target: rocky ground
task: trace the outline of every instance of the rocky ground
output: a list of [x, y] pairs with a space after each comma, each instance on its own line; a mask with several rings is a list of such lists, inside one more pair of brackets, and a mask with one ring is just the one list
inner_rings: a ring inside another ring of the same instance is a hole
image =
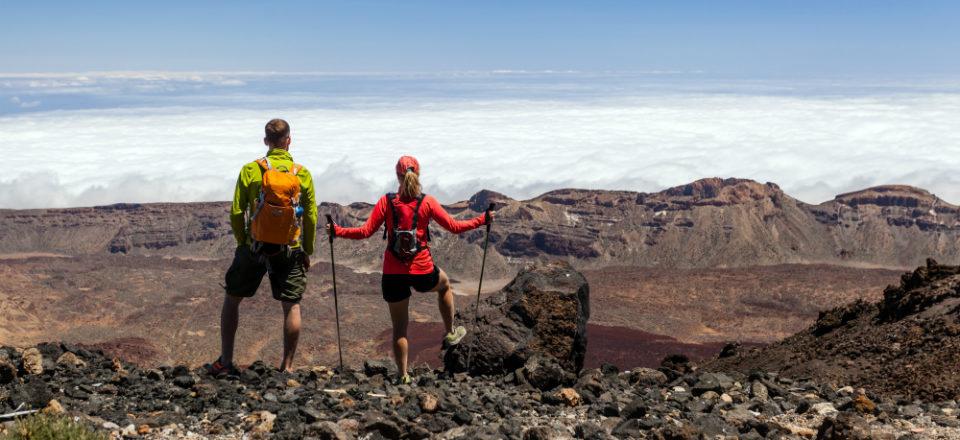
[[[248, 366], [236, 377], [212, 378], [199, 369], [177, 366], [142, 368], [77, 345], [52, 343], [23, 348], [0, 347], [0, 413], [34, 409], [70, 415], [123, 438], [315, 438], [416, 439], [427, 438], [596, 439], [629, 438], [689, 439], [704, 438], [780, 438], [869, 439], [960, 438], [957, 397], [916, 392], [922, 381], [903, 380], [900, 387], [926, 399], [916, 400], [867, 383], [863, 388], [817, 377], [768, 372], [755, 351], [726, 347], [720, 361], [700, 369], [682, 356], [667, 356], [659, 367], [620, 371], [612, 365], [584, 369], [588, 332], [590, 292], [584, 278], [565, 263], [529, 266], [502, 290], [486, 299], [480, 319], [485, 329], [445, 352], [443, 369], [415, 369], [413, 385], [392, 385], [393, 367], [388, 361], [366, 361], [362, 370], [335, 371], [318, 365], [283, 374], [258, 361]], [[932, 264], [905, 278], [903, 285], [889, 289], [877, 319], [911, 320], [953, 297], [959, 269]], [[855, 322], [860, 315], [827, 312], [815, 327], [827, 332], [868, 324]], [[719, 372], [720, 362], [749, 358], [756, 362], [748, 369], [741, 363]], [[836, 361], [826, 356], [794, 361], [811, 365]], [[937, 338], [915, 339], [917, 351]], [[935, 345], [950, 359], [954, 345]], [[918, 355], [915, 364], [930, 360]]]
[[505, 438], [542, 439], [581, 438], [782, 438], [960, 438], [956, 401], [924, 403], [884, 399], [851, 387], [835, 387], [806, 380], [792, 380], [772, 374], [732, 375], [697, 372], [681, 359], [668, 359], [658, 370], [643, 368], [621, 372], [613, 367], [584, 370], [579, 375], [567, 372], [546, 358], [534, 357], [517, 371], [502, 376], [477, 377], [426, 370], [415, 371], [415, 384], [395, 387], [387, 380], [393, 367], [384, 362], [368, 362], [363, 370], [338, 374], [319, 366], [282, 374], [258, 362], [245, 369], [239, 377], [216, 379], [181, 366], [142, 369], [72, 346], [47, 344], [21, 351], [8, 348], [1, 349], [0, 408], [5, 413], [21, 408], [44, 408], [51, 413], [67, 412], [118, 437], [135, 438], [370, 438]]

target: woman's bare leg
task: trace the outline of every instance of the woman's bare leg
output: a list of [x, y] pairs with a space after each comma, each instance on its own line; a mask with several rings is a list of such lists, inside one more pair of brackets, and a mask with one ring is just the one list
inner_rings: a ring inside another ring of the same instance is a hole
[[447, 275], [443, 270], [439, 270], [439, 280], [437, 286], [432, 290], [438, 293], [438, 305], [444, 324], [447, 335], [453, 331], [453, 321], [455, 314], [455, 305], [454, 294]]
[[396, 302], [388, 303], [393, 329], [393, 348], [395, 360], [398, 369], [399, 377], [407, 376], [408, 348], [407, 332], [408, 322], [408, 310], [409, 298]]

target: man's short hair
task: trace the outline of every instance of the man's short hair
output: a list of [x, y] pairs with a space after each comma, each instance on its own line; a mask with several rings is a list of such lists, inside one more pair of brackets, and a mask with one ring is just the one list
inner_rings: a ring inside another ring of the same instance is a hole
[[288, 123], [282, 119], [272, 119], [265, 125], [265, 140], [272, 145], [277, 145], [284, 139], [290, 135], [290, 128]]

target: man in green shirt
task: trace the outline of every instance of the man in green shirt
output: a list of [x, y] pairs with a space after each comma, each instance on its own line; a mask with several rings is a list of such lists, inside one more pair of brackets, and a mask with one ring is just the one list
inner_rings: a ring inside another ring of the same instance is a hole
[[291, 142], [289, 125], [285, 120], [275, 119], [268, 122], [265, 128], [264, 144], [270, 148], [266, 156], [266, 165], [278, 171], [295, 173], [300, 185], [301, 229], [300, 242], [288, 245], [265, 244], [256, 242], [251, 238], [249, 225], [258, 205], [264, 172], [260, 164], [255, 161], [247, 164], [241, 169], [237, 182], [230, 217], [233, 232], [238, 244], [233, 261], [225, 276], [225, 295], [221, 315], [221, 354], [217, 361], [206, 366], [212, 375], [238, 374], [233, 364], [234, 345], [239, 319], [239, 306], [243, 298], [252, 297], [256, 292], [264, 275], [268, 275], [273, 297], [281, 302], [284, 316], [284, 353], [279, 369], [283, 371], [290, 370], [299, 338], [301, 317], [299, 303], [306, 288], [306, 273], [310, 265], [309, 255], [313, 254], [318, 214], [313, 182], [310, 172], [301, 166], [297, 171], [288, 149]]

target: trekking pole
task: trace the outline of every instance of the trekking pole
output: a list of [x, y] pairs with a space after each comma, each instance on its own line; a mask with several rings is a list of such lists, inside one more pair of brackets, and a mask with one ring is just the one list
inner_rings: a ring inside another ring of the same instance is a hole
[[329, 226], [328, 237], [328, 241], [330, 245], [330, 251], [331, 267], [333, 287], [333, 292], [335, 307], [336, 328], [340, 370], [341, 374], [345, 371], [343, 361], [341, 336], [340, 333], [340, 326], [336, 276], [333, 245], [334, 239], [334, 225], [332, 217], [330, 214], [326, 214], [327, 222]]
[[[482, 285], [485, 268], [485, 264], [490, 233], [492, 222], [490, 215], [494, 207], [494, 203], [490, 203], [486, 211], [486, 231], [483, 249], [483, 254], [480, 275], [478, 285], [478, 290], [475, 308], [474, 333], [478, 336], [479, 326], [479, 317], [480, 297], [482, 289]], [[468, 354], [466, 366], [468, 371], [469, 370], [472, 358], [473, 344], [471, 344], [468, 350]]]

